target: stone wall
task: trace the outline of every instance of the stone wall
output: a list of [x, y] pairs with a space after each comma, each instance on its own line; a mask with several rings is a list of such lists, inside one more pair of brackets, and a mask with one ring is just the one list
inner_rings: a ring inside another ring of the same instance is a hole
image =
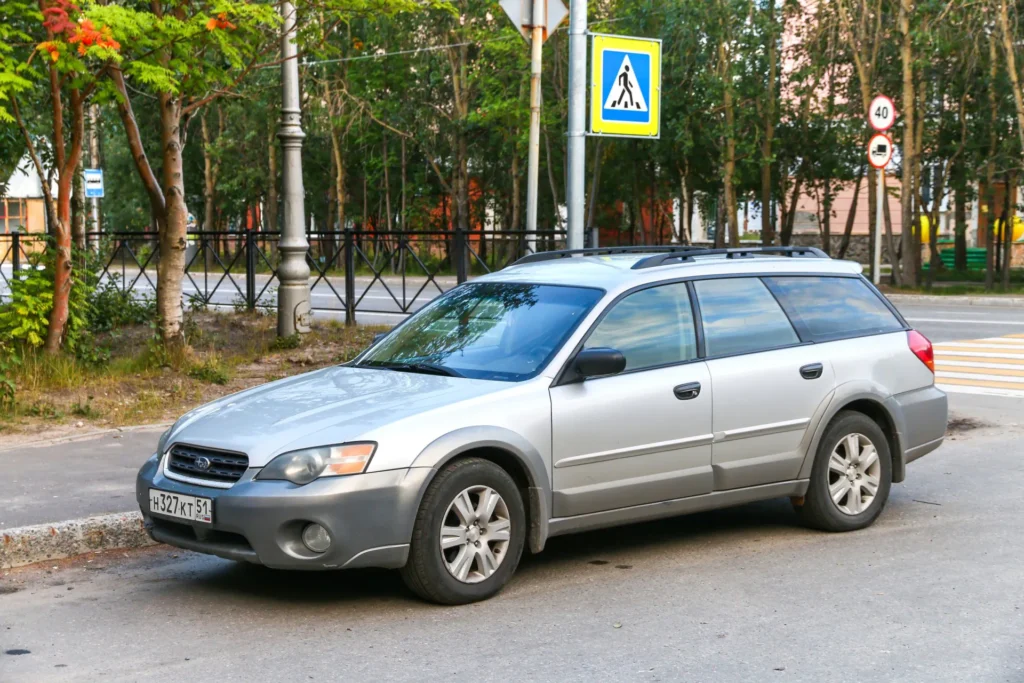
[[[845, 255], [845, 259], [855, 261], [865, 265], [869, 265], [871, 258], [871, 252], [870, 235], [851, 235], [849, 246]], [[820, 235], [812, 234], [794, 234], [791, 239], [791, 246], [805, 246], [821, 248], [822, 244]], [[830, 254], [834, 259], [838, 254], [842, 238], [842, 234], [833, 234], [831, 237]], [[882, 263], [888, 263], [888, 251], [883, 237], [882, 256]], [[899, 239], [898, 235], [894, 238]]]

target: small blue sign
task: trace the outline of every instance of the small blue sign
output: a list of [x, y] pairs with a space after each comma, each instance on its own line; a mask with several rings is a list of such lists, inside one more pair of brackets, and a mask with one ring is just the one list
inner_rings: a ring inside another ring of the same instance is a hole
[[86, 198], [104, 198], [104, 185], [102, 169], [84, 169], [84, 176], [85, 194]]
[[647, 124], [651, 122], [651, 111], [648, 105], [650, 98], [650, 73], [651, 55], [644, 53], [607, 50], [603, 53], [605, 61], [603, 72], [602, 95], [602, 120]]

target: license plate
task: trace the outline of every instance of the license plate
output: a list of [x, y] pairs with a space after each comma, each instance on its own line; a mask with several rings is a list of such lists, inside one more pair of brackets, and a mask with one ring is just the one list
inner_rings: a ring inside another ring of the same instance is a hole
[[212, 523], [212, 517], [213, 503], [212, 499], [184, 495], [162, 491], [155, 489], [149, 489], [150, 512], [195, 522]]

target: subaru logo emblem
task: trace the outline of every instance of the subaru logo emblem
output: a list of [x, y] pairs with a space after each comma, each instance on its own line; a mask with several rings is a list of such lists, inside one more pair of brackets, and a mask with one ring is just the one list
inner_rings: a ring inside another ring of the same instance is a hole
[[211, 466], [211, 461], [206, 457], [199, 457], [195, 459], [195, 464], [198, 469], [202, 471], [207, 471]]

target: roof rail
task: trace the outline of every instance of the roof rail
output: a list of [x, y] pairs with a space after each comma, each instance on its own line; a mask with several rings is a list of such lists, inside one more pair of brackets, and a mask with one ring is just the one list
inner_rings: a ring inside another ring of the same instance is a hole
[[657, 253], [663, 255], [681, 254], [685, 252], [706, 252], [708, 248], [685, 245], [676, 245], [672, 246], [637, 246], [593, 248], [539, 252], [527, 255], [515, 261], [512, 265], [521, 265], [565, 258], [576, 256], [595, 256], [636, 253], [643, 254]]
[[728, 259], [751, 258], [758, 254], [769, 255], [778, 255], [792, 257], [815, 258], [831, 259], [829, 255], [816, 247], [752, 247], [746, 248], [708, 249], [694, 248], [674, 253], [660, 253], [640, 260], [632, 266], [633, 270], [647, 269], [664, 265], [669, 262], [676, 260], [684, 262], [694, 262], [694, 257], [723, 256]]

